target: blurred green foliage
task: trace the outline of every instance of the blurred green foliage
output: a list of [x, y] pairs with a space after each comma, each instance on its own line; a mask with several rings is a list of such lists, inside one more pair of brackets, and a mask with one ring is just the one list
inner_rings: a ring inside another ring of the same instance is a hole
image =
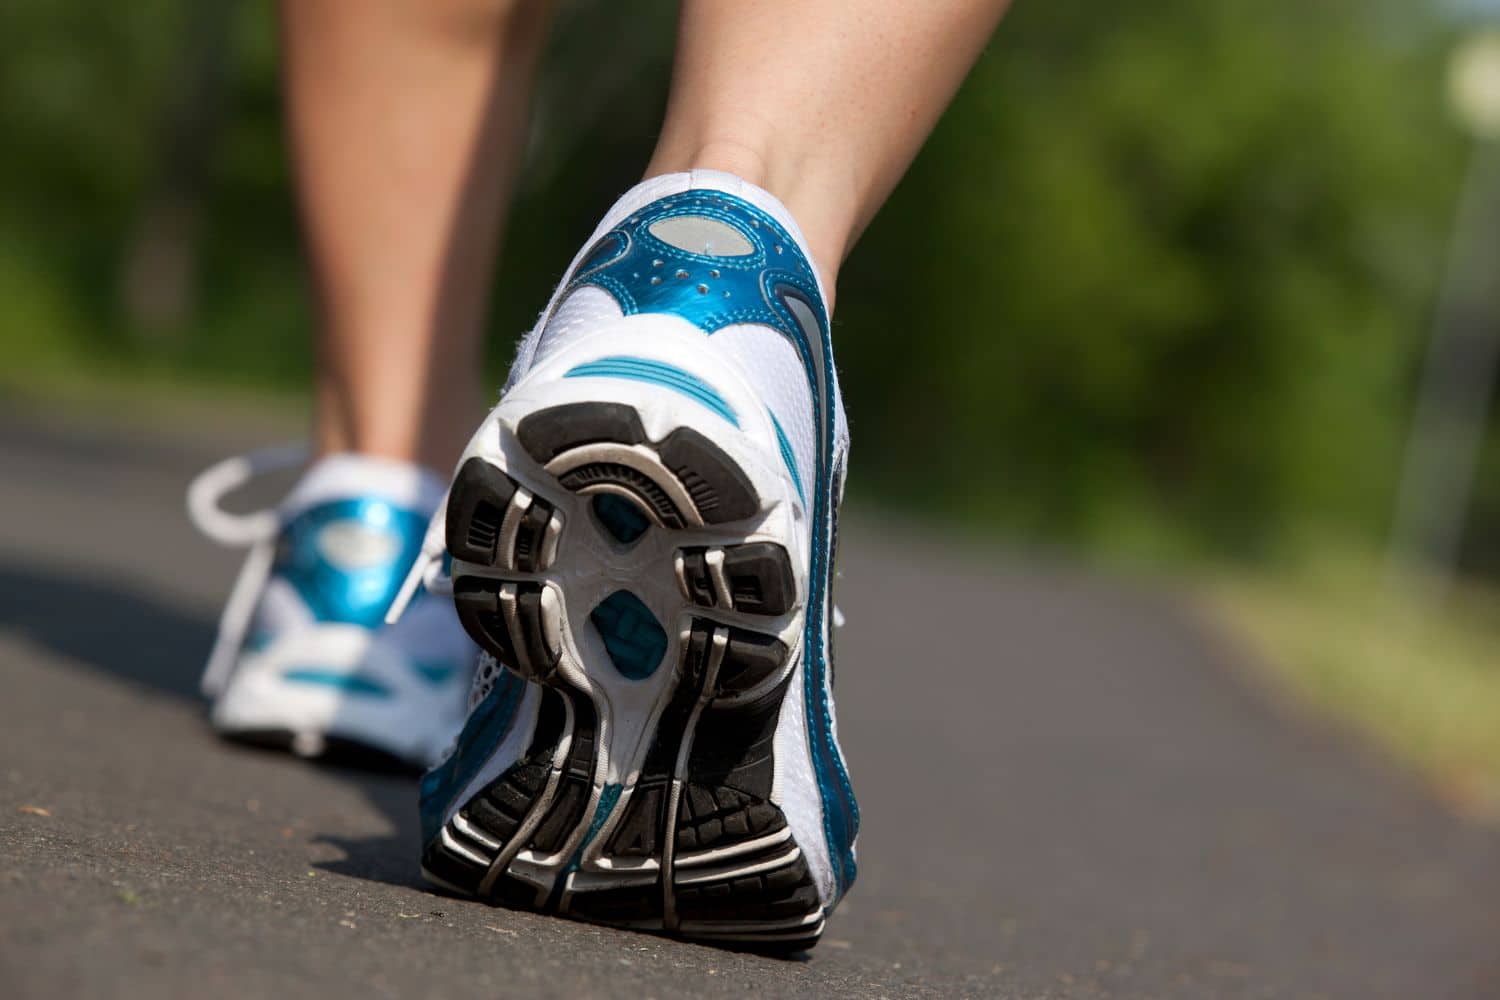
[[[1158, 0], [1154, 4], [1018, 4], [910, 174], [850, 261], [840, 288], [837, 339], [855, 438], [855, 488], [892, 504], [991, 527], [1009, 536], [1127, 555], [1274, 554], [1317, 532], [1376, 539], [1387, 520], [1410, 396], [1465, 151], [1441, 104], [1448, 25], [1411, 0]], [[278, 385], [304, 382], [310, 369], [309, 324], [278, 116], [274, 23], [266, 5], [233, 4], [225, 107], [212, 146], [191, 322], [175, 334], [133, 330], [120, 309], [122, 260], [157, 172], [165, 112], [180, 93], [191, 6], [183, 0], [102, 6], [70, 0], [12, 0], [0, 8], [0, 353], [13, 380], [86, 368]], [[496, 289], [493, 336], [495, 377], [593, 220], [644, 165], [666, 96], [671, 7], [592, 3], [565, 7], [543, 85], [536, 137]]]
[[[999, 522], [1016, 532], [1117, 546], [1256, 549], [1312, 531], [1377, 532], [1387, 515], [1410, 385], [1450, 216], [1461, 151], [1442, 110], [1440, 46], [1415, 4], [1380, 12], [1378, 4], [1160, 0], [1147, 5], [1019, 5], [845, 282], [841, 309], [856, 428], [902, 457], [899, 469], [864, 451], [861, 472], [917, 503], [928, 489], [955, 513]], [[913, 382], [938, 423], [878, 405]]]

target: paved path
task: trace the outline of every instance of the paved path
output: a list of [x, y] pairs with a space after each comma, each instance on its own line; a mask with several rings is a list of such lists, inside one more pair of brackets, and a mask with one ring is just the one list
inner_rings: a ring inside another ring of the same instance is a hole
[[860, 883], [810, 960], [782, 962], [490, 908], [429, 894], [416, 880], [413, 790], [406, 780], [307, 767], [279, 756], [220, 746], [206, 732], [192, 687], [236, 559], [196, 538], [180, 516], [182, 484], [222, 446], [192, 428], [148, 436], [119, 427], [51, 427], [39, 418], [0, 410], [0, 994], [10, 997], [623, 995], [637, 998], [729, 994], [844, 996], [1478, 997], [1500, 995], [1500, 836], [1447, 818], [1419, 788], [1330, 735], [1271, 708], [1213, 633], [1163, 597], [1069, 572], [946, 551], [868, 523], [850, 532], [840, 600], [852, 624], [839, 635], [842, 726], [865, 816]]

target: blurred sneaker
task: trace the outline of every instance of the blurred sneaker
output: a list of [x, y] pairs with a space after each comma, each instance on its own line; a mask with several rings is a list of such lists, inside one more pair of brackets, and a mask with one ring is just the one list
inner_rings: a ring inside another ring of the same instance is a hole
[[212, 700], [211, 721], [216, 731], [232, 739], [289, 749], [300, 756], [424, 768], [435, 762], [452, 742], [463, 722], [477, 651], [460, 626], [449, 600], [424, 596], [397, 626], [385, 626], [382, 618], [417, 555], [429, 520], [442, 501], [443, 485], [432, 473], [405, 463], [348, 454], [325, 457], [310, 467], [279, 508], [247, 516], [229, 515], [218, 506], [221, 499], [255, 475], [277, 465], [296, 464], [301, 448], [230, 459], [204, 472], [189, 488], [189, 511], [202, 531], [221, 542], [251, 549], [225, 610], [201, 687]]
[[446, 539], [459, 617], [493, 661], [482, 664], [468, 721], [450, 757], [423, 781], [424, 873], [441, 888], [503, 904], [739, 946], [796, 951], [816, 943], [828, 913], [854, 880], [857, 811], [837, 739], [831, 692], [829, 585], [848, 442], [820, 285], [794, 221], [774, 197], [730, 175], [701, 171], [645, 181], [616, 204], [575, 262], [519, 356], [502, 400], [467, 447], [445, 509], [445, 533], [423, 556], [437, 559]]

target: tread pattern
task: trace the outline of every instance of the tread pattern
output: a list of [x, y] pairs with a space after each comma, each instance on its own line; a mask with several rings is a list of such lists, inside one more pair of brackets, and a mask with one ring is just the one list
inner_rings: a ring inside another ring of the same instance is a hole
[[[677, 583], [691, 611], [672, 671], [673, 685], [634, 784], [624, 791], [619, 816], [609, 815], [622, 789], [602, 786], [599, 713], [590, 697], [563, 680], [559, 585], [544, 573], [556, 559], [564, 515], [537, 491], [561, 489], [629, 504], [643, 520], [669, 530], [692, 523], [716, 525], [749, 518], [760, 510], [761, 500], [743, 470], [708, 438], [684, 426], [652, 445], [635, 410], [614, 403], [579, 403], [538, 410], [521, 420], [514, 433], [533, 460], [559, 470], [548, 483], [524, 484], [484, 459], [470, 458], [456, 476], [447, 510], [447, 540], [454, 562], [454, 598], [460, 620], [475, 641], [509, 670], [546, 686], [532, 740], [521, 758], [464, 803], [424, 849], [424, 869], [437, 885], [496, 903], [744, 947], [786, 952], [812, 947], [822, 930], [823, 912], [817, 887], [780, 808], [772, 802], [774, 732], [793, 666], [788, 646], [772, 633], [713, 620], [715, 610], [774, 618], [797, 608], [797, 581], [789, 553], [774, 541], [685, 547], [676, 553]], [[638, 598], [624, 589], [613, 594], [589, 615], [620, 675], [637, 680], [654, 674], [670, 646], [662, 626]], [[603, 829], [603, 855], [619, 868], [581, 871], [584, 848]], [[591, 459], [611, 452], [599, 445], [628, 447], [631, 464]], [[590, 461], [569, 460], [569, 452], [586, 445]], [[660, 460], [655, 466], [641, 457], [644, 445]], [[680, 509], [673, 497], [690, 498], [692, 510]]]
[[[752, 517], [762, 506], [753, 484], [737, 463], [707, 437], [690, 427], [680, 427], [652, 446], [663, 468], [692, 499], [693, 515], [704, 523], [716, 525]], [[638, 413], [621, 403], [589, 402], [558, 405], [529, 414], [518, 425], [517, 436], [529, 455], [544, 466], [562, 458], [570, 451], [591, 444], [612, 443], [630, 446], [648, 444]], [[670, 528], [684, 527], [686, 511], [679, 511], [658, 482], [638, 470], [619, 463], [596, 462], [571, 470], [560, 478], [563, 486], [573, 492], [586, 492], [608, 483], [632, 493], [659, 522]]]
[[784, 547], [772, 542], [754, 542], [722, 547], [695, 547], [683, 549], [679, 577], [680, 586], [686, 596], [701, 607], [729, 609], [745, 613], [773, 616], [783, 614], [792, 609], [796, 599], [796, 581], [790, 558]]

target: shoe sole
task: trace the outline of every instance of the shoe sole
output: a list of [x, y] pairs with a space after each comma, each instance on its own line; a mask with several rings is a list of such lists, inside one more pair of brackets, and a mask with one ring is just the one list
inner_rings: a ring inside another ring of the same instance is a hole
[[[773, 739], [782, 702], [796, 672], [792, 646], [802, 624], [802, 600], [785, 536], [777, 539], [773, 506], [745, 468], [699, 429], [649, 413], [638, 403], [593, 400], [542, 407], [488, 423], [476, 441], [495, 435], [460, 467], [450, 492], [446, 527], [458, 614], [468, 633], [505, 668], [544, 687], [529, 745], [516, 762], [468, 796], [423, 851], [423, 872], [442, 889], [498, 904], [724, 945], [787, 953], [811, 948], [823, 930], [825, 913], [813, 877], [781, 809], [772, 801]], [[646, 430], [651, 416], [671, 429], [652, 440]]]

